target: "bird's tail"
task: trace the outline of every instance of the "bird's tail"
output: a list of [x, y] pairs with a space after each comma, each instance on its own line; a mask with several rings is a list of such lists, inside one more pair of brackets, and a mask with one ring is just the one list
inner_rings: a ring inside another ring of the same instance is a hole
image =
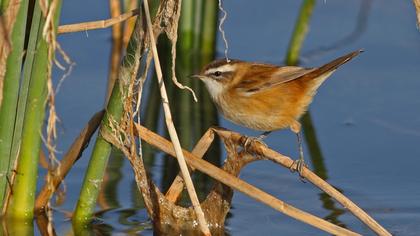
[[358, 50], [338, 58], [320, 67], [315, 69], [308, 73], [302, 76], [300, 79], [311, 81], [312, 85], [313, 86], [309, 86], [309, 90], [310, 89], [312, 94], [316, 93], [317, 90], [322, 83], [340, 66], [351, 60], [353, 58], [360, 54], [364, 50]]
[[361, 50], [354, 51], [336, 59], [302, 76], [303, 78], [301, 79], [308, 78], [314, 78], [323, 77], [324, 74], [330, 74], [335, 71], [338, 67], [346, 63], [364, 51], [360, 49]]

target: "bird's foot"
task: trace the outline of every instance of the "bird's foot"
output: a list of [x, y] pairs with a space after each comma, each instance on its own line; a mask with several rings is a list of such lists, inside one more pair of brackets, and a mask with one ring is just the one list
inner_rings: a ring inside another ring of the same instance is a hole
[[267, 146], [263, 140], [263, 138], [266, 136], [261, 136], [261, 135], [257, 137], [254, 137], [246, 136], [246, 139], [243, 146], [244, 150], [244, 151], [248, 152], [249, 151], [252, 144], [254, 143], [258, 143], [264, 146], [264, 147], [268, 147]]
[[299, 159], [295, 160], [289, 168], [291, 172], [293, 172], [297, 171], [299, 175], [300, 179], [302, 182], [306, 182], [305, 179], [305, 177], [303, 175], [303, 171], [304, 167], [308, 167], [305, 162], [303, 158], [301, 156]]

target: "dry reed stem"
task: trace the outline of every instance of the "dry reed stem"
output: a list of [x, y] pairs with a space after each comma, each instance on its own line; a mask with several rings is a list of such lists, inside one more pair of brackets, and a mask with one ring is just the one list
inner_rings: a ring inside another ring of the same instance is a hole
[[[48, 113], [46, 134], [47, 136], [46, 142], [41, 134], [41, 136], [48, 151], [49, 155], [50, 169], [54, 169], [58, 172], [57, 175], [61, 175], [60, 171], [61, 169], [61, 164], [56, 157], [55, 153], [56, 153], [55, 141], [57, 137], [56, 124], [59, 119], [56, 113], [55, 102], [55, 91], [52, 80], [52, 69], [53, 63], [62, 70], [66, 69], [55, 59], [55, 52], [57, 51], [63, 57], [64, 61], [70, 65], [73, 64], [68, 56], [61, 48], [56, 40], [56, 27], [57, 15], [61, 9], [61, 0], [52, 0], [50, 1], [39, 1], [41, 11], [45, 20], [42, 32], [42, 37], [48, 45], [47, 57], [48, 61], [47, 66], [47, 98], [49, 110]], [[52, 177], [49, 173], [46, 178], [46, 182], [47, 188], [49, 188], [51, 192], [55, 192], [56, 187], [52, 179]], [[52, 214], [48, 206], [46, 213], [50, 223], [53, 221]], [[52, 233], [52, 225], [50, 224], [47, 229]], [[69, 75], [65, 74], [61, 81]], [[47, 206], [51, 204], [47, 201]]]
[[42, 214], [39, 214], [35, 219], [39, 233], [42, 236], [53, 236], [58, 235], [55, 230], [54, 228], [49, 228], [52, 226], [52, 222], [50, 222], [48, 217], [46, 215]]
[[121, 128], [123, 127], [116, 126], [111, 123], [110, 125], [111, 131], [108, 131], [102, 128], [100, 131], [101, 136], [108, 142], [118, 149], [126, 156], [130, 163], [132, 167], [134, 174], [136, 183], [139, 190], [142, 195], [145, 206], [150, 218], [155, 221], [156, 214], [153, 202], [154, 199], [151, 194], [152, 187], [149, 183], [149, 179], [140, 156], [136, 152], [132, 152], [131, 147], [134, 145], [124, 143], [123, 139], [119, 136], [124, 135], [125, 140], [131, 140], [131, 137], [127, 137], [121, 132], [128, 132]]
[[54, 191], [65, 177], [70, 170], [73, 165], [79, 158], [89, 142], [91, 137], [98, 127], [101, 121], [105, 111], [100, 111], [91, 118], [88, 123], [81, 132], [77, 138], [73, 143], [63, 158], [60, 166], [56, 169], [49, 171], [48, 175], [50, 176], [51, 181], [53, 188], [49, 184], [45, 184], [38, 195], [35, 204], [35, 209], [39, 211], [44, 208], [54, 193]]
[[48, 169], [49, 164], [48, 161], [47, 155], [45, 154], [44, 150], [41, 149], [39, 153], [39, 163], [42, 168], [47, 169]]
[[[155, 40], [151, 21], [150, 14], [149, 6], [147, 1], [143, 1], [143, 5], [145, 10], [146, 20], [148, 29], [148, 33], [151, 44], [152, 52], [154, 57], [154, 61], [157, 78], [160, 86], [160, 91], [162, 99], [163, 108], [165, 116], [165, 121], [173, 146], [175, 150], [179, 166], [184, 180], [186, 184], [186, 187], [196, 214], [200, 229], [204, 235], [210, 235], [210, 232], [204, 216], [204, 213], [201, 207], [190, 175], [188, 169], [182, 150], [178, 136], [174, 126], [170, 109], [169, 104], [168, 98], [165, 87], [161, 68]], [[178, 7], [180, 7], [181, 1], [179, 1]]]
[[[199, 158], [202, 158], [207, 151], [211, 144], [214, 138], [214, 133], [213, 131], [209, 129], [201, 138], [193, 149], [192, 154]], [[176, 203], [180, 196], [184, 188], [184, 182], [182, 177], [180, 173], [179, 173], [174, 180], [172, 184], [166, 193], [165, 196], [168, 200], [174, 203]], [[194, 172], [194, 168], [190, 168], [191, 173], [193, 170]]]
[[[122, 24], [119, 22], [112, 26], [112, 44], [110, 66], [108, 80], [106, 99], [105, 104], [107, 104], [112, 92], [114, 85], [119, 73], [119, 68], [121, 59], [122, 51]], [[109, 0], [110, 10], [112, 18], [116, 18], [121, 15], [121, 7], [120, 0]]]
[[[210, 176], [216, 180], [257, 200], [269, 206], [278, 211], [298, 220], [335, 235], [360, 235], [356, 233], [333, 224], [325, 220], [298, 209], [282, 201], [252, 185], [222, 170], [206, 161], [199, 158], [187, 151], [183, 150], [183, 153], [189, 165], [194, 168]], [[139, 137], [151, 145], [172, 156], [175, 157], [177, 156], [171, 142], [165, 139], [157, 134], [138, 124], [135, 124], [139, 134]]]
[[417, 21], [417, 26], [419, 30], [420, 28], [420, 0], [413, 0], [413, 3], [416, 11]]
[[5, 23], [3, 19], [3, 16], [0, 16], [0, 105], [1, 107], [3, 96], [3, 88], [5, 73], [6, 75], [6, 70], [7, 58], [10, 52], [11, 44], [10, 46], [10, 41], [8, 35], [9, 35], [5, 25]]
[[[378, 223], [359, 207], [349, 199], [330, 185], [325, 181], [319, 177], [308, 168], [304, 167], [303, 171], [301, 172], [302, 176], [323, 191], [335, 199], [364, 223], [372, 230], [379, 235], [392, 235]], [[271, 160], [289, 169], [294, 163], [292, 159], [284, 155], [278, 153], [273, 150], [266, 147], [260, 143], [254, 142], [248, 150], [254, 152], [258, 155], [264, 156], [266, 159]], [[232, 139], [233, 141], [238, 143], [243, 146], [246, 142], [246, 138], [240, 134], [232, 131], [219, 129], [213, 129], [220, 137]]]
[[[123, 48], [127, 48], [127, 45], [135, 27], [136, 20], [135, 17], [127, 19], [124, 23], [123, 42]], [[137, 8], [138, 8], [139, 1], [135, 0], [130, 0], [128, 8], [125, 8], [124, 11], [129, 10], [133, 10]]]
[[124, 13], [116, 17], [105, 20], [94, 21], [88, 22], [79, 23], [64, 25], [62, 25], [58, 27], [58, 34], [68, 33], [75, 32], [91, 30], [98, 29], [106, 28], [114, 25], [124, 21], [130, 18], [139, 14], [139, 9], [135, 9], [125, 13]]
[[[184, 207], [178, 206], [167, 200], [149, 177], [148, 179], [144, 166], [136, 167], [133, 158], [129, 158], [130, 164], [132, 165], [136, 180], [137, 185], [144, 198], [146, 207], [152, 219], [155, 234], [162, 235], [182, 233], [187, 231], [189, 235], [202, 235], [201, 229], [197, 227], [197, 218], [192, 206], [188, 207]], [[208, 220], [208, 225], [212, 228], [212, 232], [216, 235], [224, 235], [223, 227], [225, 219], [230, 207], [233, 194], [232, 189], [216, 181], [211, 192], [201, 204]], [[226, 162], [224, 164], [223, 169], [236, 176], [238, 175], [243, 162], [246, 162], [246, 158], [242, 158], [235, 156], [229, 155]], [[101, 133], [105, 140], [111, 143], [116, 147], [121, 150], [128, 156], [131, 155], [129, 148], [121, 144], [114, 134], [101, 129]], [[135, 134], [138, 135], [137, 128]]]

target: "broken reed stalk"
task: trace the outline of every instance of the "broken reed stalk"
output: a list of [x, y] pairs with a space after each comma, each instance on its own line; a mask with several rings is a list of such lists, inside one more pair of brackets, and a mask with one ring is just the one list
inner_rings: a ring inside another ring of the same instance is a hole
[[[195, 146], [191, 153], [195, 156], [201, 159], [207, 151], [212, 142], [208, 142], [208, 140], [213, 140], [214, 136], [214, 131], [213, 133], [210, 129], [203, 135]], [[184, 182], [182, 177], [179, 173], [174, 180], [172, 184], [166, 193], [165, 196], [168, 200], [174, 203], [176, 203], [180, 196], [184, 188]], [[190, 168], [192, 172], [193, 170], [194, 172], [194, 168]]]
[[[379, 235], [392, 235], [384, 228], [359, 207], [349, 199], [306, 167], [304, 167], [301, 173], [302, 177], [309, 181], [336, 200], [352, 213], [376, 233]], [[293, 165], [294, 161], [290, 158], [284, 155], [278, 153], [273, 150], [268, 148], [261, 144], [256, 141], [249, 150], [256, 153], [258, 155], [264, 156], [267, 159], [279, 164], [287, 168], [289, 168]], [[238, 133], [232, 131], [217, 129], [214, 130], [220, 136], [224, 138], [228, 138], [243, 145], [247, 138]]]
[[196, 193], [182, 150], [177, 133], [174, 126], [172, 118], [165, 86], [163, 79], [162, 71], [160, 66], [159, 57], [157, 52], [156, 43], [153, 32], [152, 22], [151, 22], [149, 6], [147, 1], [143, 1], [147, 24], [148, 30], [148, 34], [151, 42], [151, 46], [154, 59], [155, 68], [160, 90], [165, 117], [165, 121], [177, 158], [180, 169], [189, 195], [194, 209], [196, 213], [197, 218], [200, 228], [204, 235], [211, 235], [207, 224]]
[[119, 16], [104, 20], [95, 21], [79, 23], [64, 25], [59, 26], [58, 29], [57, 33], [59, 34], [75, 32], [106, 28], [127, 20], [128, 19], [139, 14], [139, 9], [134, 9], [120, 15]]
[[35, 204], [35, 210], [38, 211], [43, 210], [54, 193], [54, 192], [70, 170], [74, 164], [80, 157], [83, 151], [87, 146], [92, 136], [95, 132], [99, 126], [104, 114], [104, 111], [100, 111], [93, 115], [92, 117], [76, 139], [62, 159], [61, 164], [57, 169], [51, 170], [47, 173], [51, 176], [51, 181], [53, 188], [48, 184], [45, 184], [38, 195]]
[[[331, 223], [325, 220], [298, 209], [286, 203], [238, 178], [231, 175], [206, 161], [199, 158], [187, 151], [183, 150], [183, 153], [189, 165], [194, 168], [210, 176], [216, 180], [255, 199], [293, 218], [335, 235], [360, 235], [358, 234]], [[176, 154], [174, 148], [171, 144], [172, 143], [157, 134], [138, 124], [136, 124], [136, 128], [141, 139], [162, 151], [176, 158]]]

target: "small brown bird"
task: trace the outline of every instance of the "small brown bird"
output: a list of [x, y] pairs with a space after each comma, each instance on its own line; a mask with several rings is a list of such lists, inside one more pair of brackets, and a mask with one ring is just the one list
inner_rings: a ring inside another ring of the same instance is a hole
[[305, 68], [293, 66], [281, 66], [236, 60], [232, 60], [222, 59], [214, 61], [204, 67], [200, 74], [192, 76], [202, 80], [205, 84], [209, 92], [219, 111], [223, 114], [225, 118], [237, 124], [256, 130], [260, 130], [265, 132], [259, 137], [260, 140], [273, 131], [290, 127], [293, 132], [297, 134], [299, 145], [299, 160], [295, 161], [296, 168], [300, 174], [304, 163], [300, 133], [301, 127], [299, 119], [307, 109], [319, 87], [338, 67], [347, 62], [363, 51], [358, 50], [336, 59], [318, 68]]

